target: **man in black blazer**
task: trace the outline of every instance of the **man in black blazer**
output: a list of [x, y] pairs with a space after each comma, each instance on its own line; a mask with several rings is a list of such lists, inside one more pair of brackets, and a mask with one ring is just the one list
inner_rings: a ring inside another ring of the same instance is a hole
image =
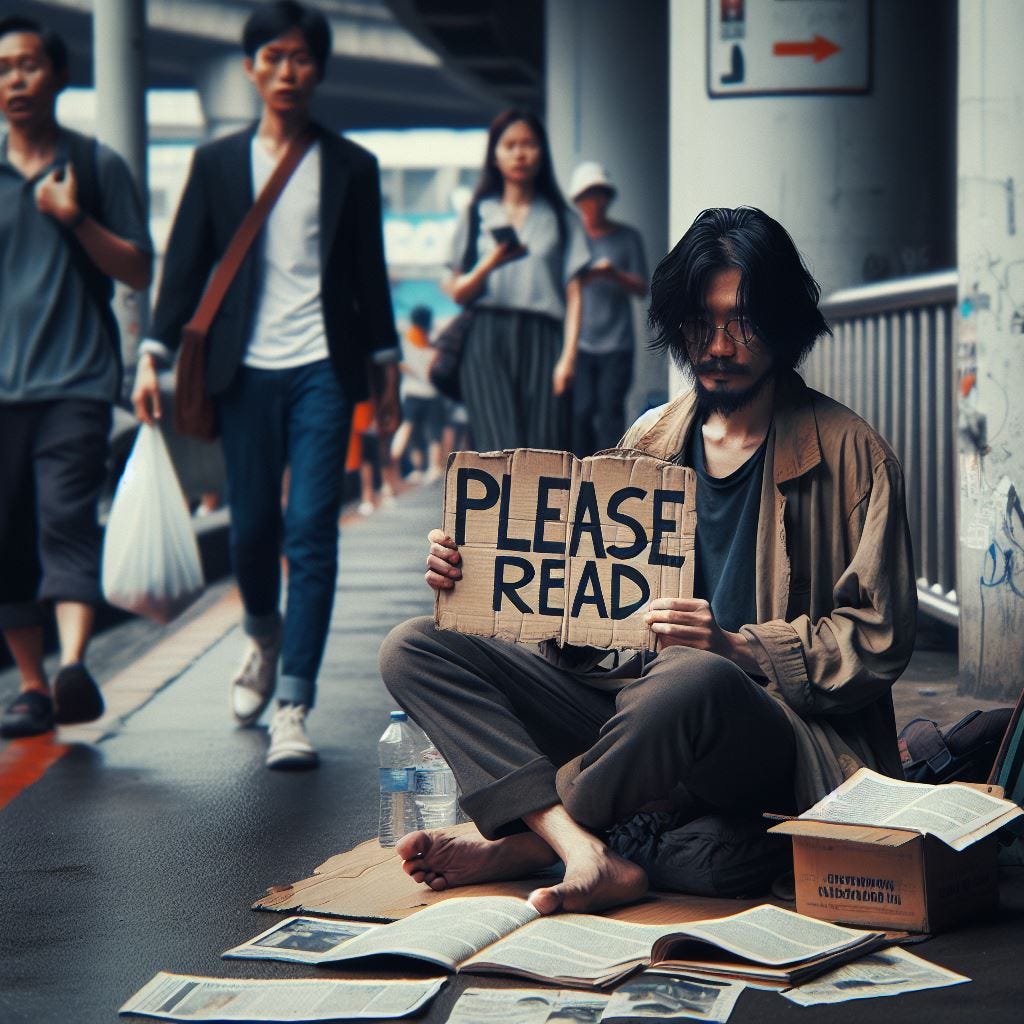
[[[246, 655], [231, 685], [231, 708], [240, 725], [253, 725], [276, 694], [266, 765], [273, 768], [313, 767], [318, 757], [305, 729], [305, 717], [313, 702], [335, 589], [337, 566], [337, 525], [352, 408], [375, 385], [378, 420], [384, 430], [396, 426], [398, 345], [383, 254], [379, 176], [373, 155], [310, 121], [310, 105], [330, 52], [330, 28], [321, 14], [292, 0], [278, 0], [255, 10], [243, 29], [244, 66], [264, 102], [259, 123], [197, 149], [171, 234], [150, 339], [143, 344], [133, 397], [138, 415], [147, 422], [160, 415], [155, 359], [169, 357], [199, 301], [212, 268], [222, 256], [243, 217], [293, 139], [312, 131], [314, 142], [292, 174], [225, 297], [208, 337], [206, 387], [215, 402], [224, 449], [231, 509], [231, 551], [245, 609]], [[287, 610], [282, 620], [279, 609], [281, 551], [288, 561]], [[286, 466], [291, 470], [287, 509], [281, 512], [281, 482]]]

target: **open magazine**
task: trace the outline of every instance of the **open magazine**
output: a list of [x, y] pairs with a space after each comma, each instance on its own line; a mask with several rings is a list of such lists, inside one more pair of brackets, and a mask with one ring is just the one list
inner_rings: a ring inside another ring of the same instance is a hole
[[1014, 802], [988, 795], [969, 785], [954, 783], [935, 785], [896, 780], [862, 767], [843, 784], [799, 816], [800, 819], [869, 826], [884, 826], [914, 831], [934, 836], [955, 850], [962, 850], [1014, 820], [1024, 818], [1024, 811]]
[[[829, 924], [765, 904], [725, 918], [666, 925], [640, 925], [601, 916], [565, 913], [543, 917], [524, 900], [512, 897], [456, 897], [438, 903], [402, 920], [378, 926], [311, 955], [303, 962], [333, 964], [382, 956], [408, 957], [458, 972], [511, 974], [558, 984], [601, 988], [615, 983], [641, 967], [659, 963], [700, 964], [701, 971], [725, 963], [733, 976], [770, 969], [772, 976], [793, 984], [892, 942], [881, 932], [868, 932]], [[228, 957], [276, 958], [274, 932], [292, 927], [290, 918], [224, 955]]]

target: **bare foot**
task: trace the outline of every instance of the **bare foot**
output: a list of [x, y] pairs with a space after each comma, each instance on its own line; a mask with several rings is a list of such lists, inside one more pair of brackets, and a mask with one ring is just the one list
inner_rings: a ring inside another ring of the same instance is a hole
[[436, 891], [469, 884], [527, 877], [558, 861], [558, 857], [540, 837], [529, 831], [490, 841], [474, 835], [450, 835], [442, 830], [428, 831], [420, 830], [406, 835], [397, 842], [395, 850], [403, 860], [403, 869], [417, 882], [424, 883]]
[[596, 839], [594, 845], [582, 844], [567, 855], [565, 875], [562, 882], [556, 885], [535, 890], [529, 897], [529, 903], [542, 914], [549, 914], [559, 910], [571, 912], [592, 912], [631, 902], [642, 897], [647, 892], [648, 880], [642, 868], [612, 852]]

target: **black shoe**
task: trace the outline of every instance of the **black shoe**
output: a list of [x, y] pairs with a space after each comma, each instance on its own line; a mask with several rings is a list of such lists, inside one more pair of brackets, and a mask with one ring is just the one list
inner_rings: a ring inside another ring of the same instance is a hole
[[98, 719], [104, 712], [104, 702], [96, 682], [80, 662], [61, 668], [54, 681], [55, 721], [59, 724], [72, 724], [88, 722]]
[[0, 719], [0, 736], [7, 738], [29, 737], [45, 733], [54, 729], [54, 705], [50, 696], [36, 690], [29, 690], [21, 693], [11, 702]]

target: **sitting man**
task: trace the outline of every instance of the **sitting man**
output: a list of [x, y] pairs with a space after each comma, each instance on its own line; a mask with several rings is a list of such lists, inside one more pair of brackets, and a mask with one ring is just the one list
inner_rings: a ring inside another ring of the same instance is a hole
[[[643, 416], [627, 433], [621, 445], [693, 467], [698, 477], [695, 597], [653, 599], [644, 614], [658, 640], [658, 653], [613, 659], [608, 652], [549, 645], [540, 653], [524, 645], [437, 630], [427, 617], [396, 627], [381, 649], [381, 675], [396, 700], [423, 727], [455, 771], [468, 813], [484, 838], [419, 831], [405, 836], [396, 847], [408, 874], [435, 889], [528, 875], [562, 860], [563, 881], [534, 891], [529, 899], [540, 912], [596, 910], [639, 898], [648, 887], [644, 869], [610, 850], [601, 835], [642, 809], [666, 805], [684, 817], [804, 810], [862, 766], [901, 776], [890, 690], [912, 653], [916, 620], [916, 592], [900, 465], [886, 443], [853, 412], [807, 387], [793, 369], [828, 327], [817, 307], [819, 290], [783, 227], [758, 209], [742, 208], [704, 211], [653, 275], [650, 319], [660, 343], [691, 376], [695, 388]], [[452, 540], [436, 529], [430, 533], [426, 580], [436, 591], [453, 588], [461, 577], [459, 552]]]

